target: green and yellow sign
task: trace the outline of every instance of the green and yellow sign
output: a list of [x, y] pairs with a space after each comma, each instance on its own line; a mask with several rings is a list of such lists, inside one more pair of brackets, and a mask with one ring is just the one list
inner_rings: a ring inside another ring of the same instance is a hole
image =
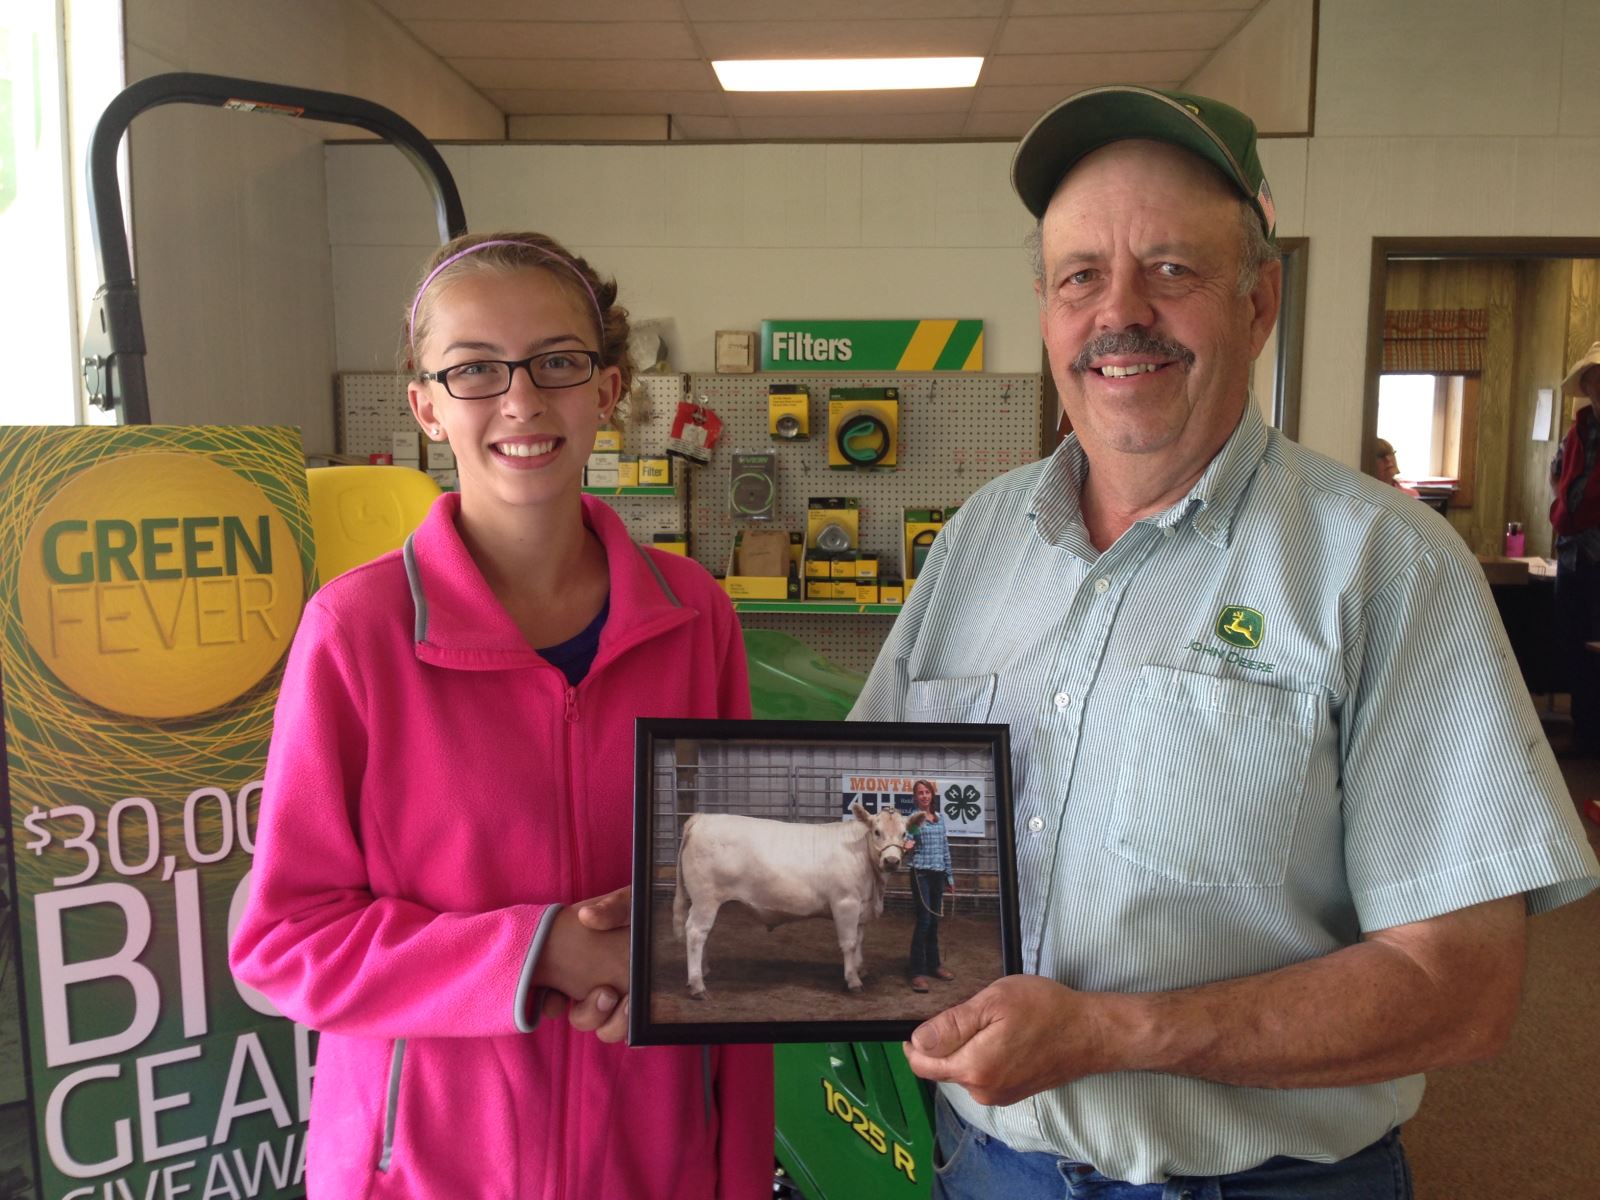
[[976, 372], [983, 371], [983, 321], [976, 319], [850, 320], [763, 321], [761, 331], [761, 367], [763, 371], [818, 372], [909, 371]]
[[0, 1194], [55, 1200], [115, 1200], [122, 1197], [291, 1197], [301, 1193], [314, 1039], [228, 973], [227, 939], [245, 897], [279, 673], [314, 573], [299, 434], [286, 428], [0, 428], [0, 700], [4, 709], [10, 884], [18, 915], [0, 942]]

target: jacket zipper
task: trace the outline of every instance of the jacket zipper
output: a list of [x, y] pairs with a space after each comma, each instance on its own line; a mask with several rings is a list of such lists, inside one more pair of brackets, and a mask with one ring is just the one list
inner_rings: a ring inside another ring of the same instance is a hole
[[[580, 831], [576, 815], [580, 807], [576, 800], [575, 764], [579, 738], [577, 727], [579, 718], [578, 691], [575, 685], [567, 684], [564, 693], [564, 719], [566, 727], [566, 763], [567, 783], [565, 791], [572, 804], [568, 817], [571, 860], [569, 868], [573, 887], [580, 890], [583, 885], [579, 877], [578, 842]], [[563, 1166], [558, 1184], [558, 1195], [564, 1198], [567, 1193], [566, 1182], [569, 1151], [568, 1125], [569, 1119], [565, 1104], [557, 1107], [559, 1119], [559, 1151]], [[580, 1058], [573, 1054], [570, 1039], [565, 1039], [562, 1057], [565, 1064], [567, 1077], [563, 1091], [570, 1094], [581, 1066]]]
[[390, 1166], [393, 1152], [394, 1135], [398, 1112], [399, 1092], [406, 1041], [402, 1038], [395, 1041], [393, 1046], [388, 1084], [384, 1107], [383, 1141], [377, 1171], [387, 1172]]

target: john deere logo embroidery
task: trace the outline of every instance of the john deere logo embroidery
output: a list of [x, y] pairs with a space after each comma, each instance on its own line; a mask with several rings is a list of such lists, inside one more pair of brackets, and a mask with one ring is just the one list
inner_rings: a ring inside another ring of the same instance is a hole
[[1222, 609], [1215, 625], [1215, 632], [1218, 637], [1231, 645], [1246, 649], [1256, 649], [1261, 646], [1264, 635], [1264, 617], [1258, 610], [1240, 606], [1227, 606]]

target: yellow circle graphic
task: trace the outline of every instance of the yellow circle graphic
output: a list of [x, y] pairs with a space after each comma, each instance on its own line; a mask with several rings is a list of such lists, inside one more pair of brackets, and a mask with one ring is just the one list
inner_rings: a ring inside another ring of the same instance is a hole
[[82, 471], [54, 494], [28, 532], [19, 573], [19, 599], [25, 634], [43, 664], [73, 691], [106, 709], [143, 718], [173, 718], [198, 714], [223, 705], [256, 685], [283, 656], [295, 631], [302, 606], [303, 578], [298, 548], [285, 521], [260, 489], [243, 477], [198, 454], [152, 453], [113, 458]]

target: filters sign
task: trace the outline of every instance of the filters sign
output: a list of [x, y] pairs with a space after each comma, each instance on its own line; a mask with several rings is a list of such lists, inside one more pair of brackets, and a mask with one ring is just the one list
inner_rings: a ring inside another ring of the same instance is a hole
[[975, 319], [766, 321], [761, 324], [761, 370], [820, 372], [907, 371], [979, 372], [983, 370], [983, 321]]

